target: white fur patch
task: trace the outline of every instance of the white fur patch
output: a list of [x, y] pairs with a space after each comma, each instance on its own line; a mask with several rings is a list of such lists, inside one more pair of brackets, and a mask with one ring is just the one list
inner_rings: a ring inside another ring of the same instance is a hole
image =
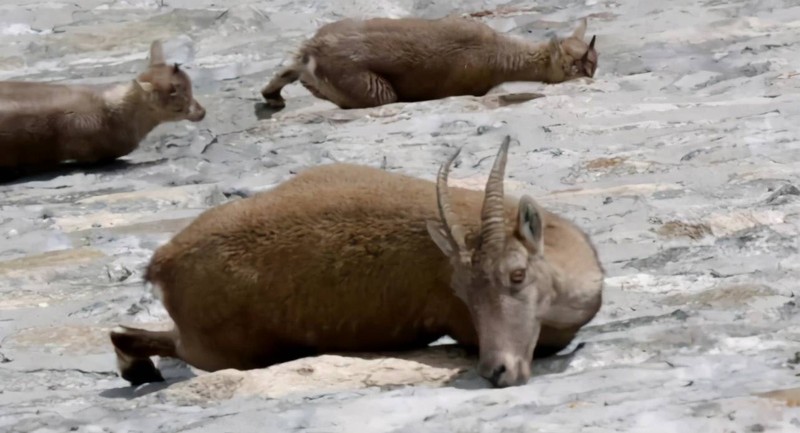
[[102, 96], [104, 100], [109, 107], [118, 107], [124, 104], [131, 93], [133, 93], [135, 84], [131, 82], [127, 83], [116, 85], [103, 92]]
[[306, 65], [306, 68], [309, 74], [315, 77], [316, 77], [315, 73], [316, 67], [317, 69], [317, 64], [314, 56], [309, 56], [309, 59]]
[[115, 350], [116, 358], [116, 364], [119, 371], [122, 372], [130, 368], [133, 362], [133, 358], [125, 354], [118, 350]]
[[128, 332], [127, 329], [120, 326], [115, 326], [117, 327], [113, 328], [111, 332], [113, 333], [120, 334], [124, 334]]

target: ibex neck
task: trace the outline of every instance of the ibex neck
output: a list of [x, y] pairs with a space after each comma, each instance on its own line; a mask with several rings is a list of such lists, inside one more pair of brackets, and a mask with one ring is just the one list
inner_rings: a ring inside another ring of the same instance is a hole
[[130, 138], [138, 143], [157, 126], [161, 123], [158, 114], [147, 103], [143, 94], [135, 88], [132, 83], [125, 83], [113, 87], [103, 92], [103, 98], [106, 103], [107, 116], [115, 125], [131, 134]]
[[535, 43], [511, 36], [503, 36], [496, 53], [495, 65], [503, 82], [508, 81], [546, 81], [548, 76], [551, 62], [548, 43]]

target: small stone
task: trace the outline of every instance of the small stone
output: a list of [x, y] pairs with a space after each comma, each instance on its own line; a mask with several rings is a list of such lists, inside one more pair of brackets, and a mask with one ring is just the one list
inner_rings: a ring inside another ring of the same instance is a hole
[[107, 275], [110, 281], [115, 282], [120, 282], [124, 281], [132, 275], [131, 271], [123, 265], [118, 264], [116, 265], [107, 267]]
[[679, 221], [668, 221], [668, 222], [660, 226], [656, 231], [659, 235], [670, 238], [681, 237], [687, 237], [694, 240], [700, 239], [707, 235], [711, 235], [711, 228], [704, 224], [692, 224]]
[[770, 195], [766, 200], [766, 204], [780, 204], [785, 203], [789, 198], [785, 196], [794, 195], [800, 195], [800, 188], [792, 184], [784, 184]]
[[131, 305], [126, 312], [127, 314], [132, 316], [144, 310], [139, 304], [131, 304]]
[[486, 133], [486, 132], [490, 130], [490, 127], [485, 125], [484, 125], [477, 127], [477, 135], [482, 135]]

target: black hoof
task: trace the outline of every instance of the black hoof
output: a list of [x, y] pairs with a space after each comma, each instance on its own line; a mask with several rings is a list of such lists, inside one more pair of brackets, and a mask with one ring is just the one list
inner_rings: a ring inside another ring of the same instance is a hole
[[262, 93], [262, 97], [264, 98], [266, 105], [267, 105], [273, 108], [281, 108], [285, 107], [285, 102], [284, 98], [280, 94], [280, 92], [273, 92], [271, 93]]
[[286, 104], [284, 99], [269, 98], [265, 98], [265, 101], [266, 105], [272, 108], [284, 108]]
[[166, 381], [150, 359], [134, 360], [126, 369], [121, 372], [122, 378], [130, 382], [132, 386], [137, 386], [145, 383]]

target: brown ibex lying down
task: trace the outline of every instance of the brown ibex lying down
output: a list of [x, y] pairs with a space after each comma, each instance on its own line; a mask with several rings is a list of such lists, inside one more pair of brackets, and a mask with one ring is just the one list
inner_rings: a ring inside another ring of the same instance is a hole
[[109, 85], [77, 85], [19, 81], [0, 81], [0, 169], [21, 168], [51, 168], [63, 162], [92, 163], [107, 162], [128, 154], [136, 149], [142, 139], [161, 123], [183, 120], [198, 122], [204, 118], [205, 110], [193, 97], [191, 78], [176, 64], [166, 64], [161, 41], [154, 41], [151, 46], [148, 68], [128, 83]]
[[557, 83], [582, 77], [593, 77], [597, 67], [598, 56], [594, 47], [595, 37], [587, 44], [584, 40], [587, 23], [585, 17], [570, 37], [562, 39], [553, 36], [548, 42], [534, 43], [515, 36], [505, 35], [474, 19], [449, 16], [441, 19], [404, 18], [400, 19], [376, 18], [365, 20], [346, 19], [323, 25], [312, 38], [304, 42], [294, 56], [291, 64], [281, 70], [261, 91], [268, 105], [279, 108], [286, 105], [280, 91], [287, 85], [297, 80], [316, 97], [327, 100], [344, 109], [372, 107], [397, 102], [412, 102], [464, 95], [482, 96], [499, 84], [511, 81], [533, 81]]
[[357, 351], [391, 351], [423, 347], [447, 334], [465, 346], [479, 349], [479, 373], [498, 387], [526, 383], [534, 351], [552, 354], [568, 345], [581, 327], [593, 318], [600, 307], [604, 272], [589, 239], [576, 225], [540, 207], [529, 195], [516, 201], [504, 197], [503, 182], [510, 137], [504, 139], [484, 192], [447, 187], [448, 172], [457, 152], [441, 167], [437, 183], [364, 166], [345, 164], [324, 165], [306, 170], [272, 190], [207, 210], [154, 254], [144, 277], [160, 289], [161, 299], [175, 324], [173, 330], [157, 332], [120, 326], [110, 332], [122, 377], [133, 384], [164, 380], [149, 356], [175, 357], [206, 372], [229, 368], [245, 370], [321, 353]]

